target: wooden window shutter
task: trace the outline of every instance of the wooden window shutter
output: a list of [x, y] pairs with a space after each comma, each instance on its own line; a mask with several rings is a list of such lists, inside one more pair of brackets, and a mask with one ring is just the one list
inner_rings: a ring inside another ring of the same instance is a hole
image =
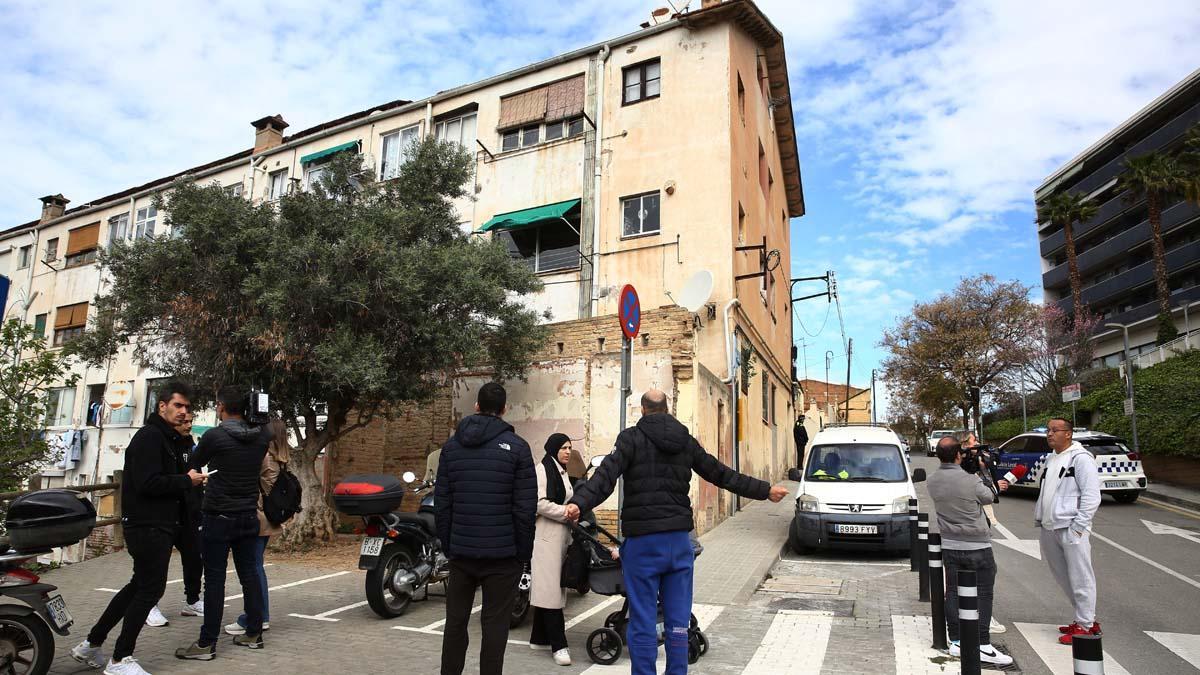
[[584, 77], [583, 74], [553, 83], [548, 86], [546, 120], [553, 121], [577, 116], [583, 113], [584, 105]]
[[87, 318], [88, 302], [59, 307], [56, 312], [55, 323], [55, 330], [60, 330], [85, 326]]
[[98, 246], [100, 227], [100, 223], [96, 222], [85, 226], [74, 229], [69, 232], [68, 247], [65, 255], [70, 256], [86, 251], [96, 249]]
[[534, 122], [540, 122], [545, 119], [547, 110], [548, 86], [535, 89], [512, 95], [501, 99], [501, 108], [500, 119], [498, 129], [504, 129], [519, 126]]

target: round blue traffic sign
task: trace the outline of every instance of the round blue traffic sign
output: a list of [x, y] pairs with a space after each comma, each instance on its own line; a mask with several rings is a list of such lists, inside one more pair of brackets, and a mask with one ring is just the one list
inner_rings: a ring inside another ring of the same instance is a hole
[[622, 332], [628, 340], [636, 337], [640, 329], [641, 318], [640, 313], [640, 302], [636, 291], [633, 286], [627, 284], [622, 289], [619, 300], [619, 316]]

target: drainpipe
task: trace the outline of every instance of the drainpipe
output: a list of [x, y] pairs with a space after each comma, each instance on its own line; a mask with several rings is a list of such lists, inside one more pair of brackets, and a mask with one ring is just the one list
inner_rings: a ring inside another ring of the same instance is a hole
[[[601, 172], [603, 128], [605, 65], [611, 53], [609, 45], [605, 44], [600, 49], [597, 56], [599, 63], [597, 70], [597, 88], [595, 128], [593, 208], [593, 242], [592, 251], [594, 263], [599, 262], [600, 240], [600, 215], [603, 203], [601, 196]], [[598, 298], [600, 279], [599, 268], [597, 264], [592, 264], [592, 302], [598, 303]], [[599, 312], [593, 311], [594, 316]]]
[[425, 125], [425, 134], [429, 135], [433, 133], [432, 122], [432, 100], [426, 104]]
[[[733, 452], [733, 467], [735, 471], [740, 471], [740, 449], [738, 439], [739, 430], [738, 423], [738, 385], [734, 360], [734, 336], [730, 329], [730, 316], [732, 309], [740, 304], [738, 298], [733, 298], [726, 304], [723, 311], [724, 319], [724, 335], [727, 359], [728, 375], [721, 383], [731, 385], [732, 401], [732, 419], [731, 426], [733, 434], [732, 442]], [[735, 503], [735, 511], [740, 511], [740, 498], [736, 498]]]

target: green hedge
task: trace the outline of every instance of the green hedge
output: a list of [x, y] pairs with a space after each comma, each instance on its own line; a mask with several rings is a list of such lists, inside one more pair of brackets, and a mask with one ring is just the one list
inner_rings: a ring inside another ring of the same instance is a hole
[[[1200, 350], [1194, 350], [1147, 369], [1136, 370], [1134, 380], [1140, 451], [1146, 454], [1200, 457]], [[1124, 384], [1118, 380], [1087, 393], [1077, 404], [1081, 424], [1094, 414], [1097, 420], [1090, 428], [1119, 436], [1131, 441], [1131, 419], [1123, 414]], [[984, 428], [985, 438], [994, 443], [1000, 443], [1023, 431], [1021, 419], [1017, 417], [994, 422]], [[1030, 428], [1041, 426], [1052, 416], [1071, 417], [1069, 404], [1051, 410], [1028, 414]]]

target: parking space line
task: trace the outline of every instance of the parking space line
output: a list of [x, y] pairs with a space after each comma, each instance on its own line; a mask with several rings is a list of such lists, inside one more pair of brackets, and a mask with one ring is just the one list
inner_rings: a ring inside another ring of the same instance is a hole
[[[426, 626], [414, 629], [413, 628], [397, 626], [393, 627], [394, 629], [407, 630], [414, 630], [418, 632], [435, 632], [440, 635], [440, 631], [435, 631], [446, 623], [446, 619], [444, 618]], [[470, 614], [478, 613], [482, 608], [482, 604], [473, 607]]]
[[288, 616], [328, 622], [336, 622], [341, 619], [328, 618], [332, 615], [367, 605], [369, 601], [361, 601], [356, 603], [335, 609], [315, 615], [308, 615], [292, 613]]
[[565, 624], [565, 631], [570, 629], [620, 600], [623, 600], [623, 596], [612, 596], [576, 616]]
[[[276, 586], [269, 587], [268, 592], [280, 590], [327, 579], [338, 577], [346, 574], [350, 574], [350, 571], [341, 571], [338, 572], [293, 582]], [[225, 600], [235, 600], [243, 597], [243, 593], [231, 596], [227, 596]]]
[[[93, 590], [97, 591], [113, 593], [117, 593], [121, 590], [119, 589], [99, 587]], [[181, 583], [185, 580], [181, 578], [179, 579], [170, 580], [166, 582], [168, 585]], [[263, 568], [275, 565], [273, 563], [265, 563]], [[227, 571], [227, 575], [234, 573], [235, 570], [231, 569]]]

